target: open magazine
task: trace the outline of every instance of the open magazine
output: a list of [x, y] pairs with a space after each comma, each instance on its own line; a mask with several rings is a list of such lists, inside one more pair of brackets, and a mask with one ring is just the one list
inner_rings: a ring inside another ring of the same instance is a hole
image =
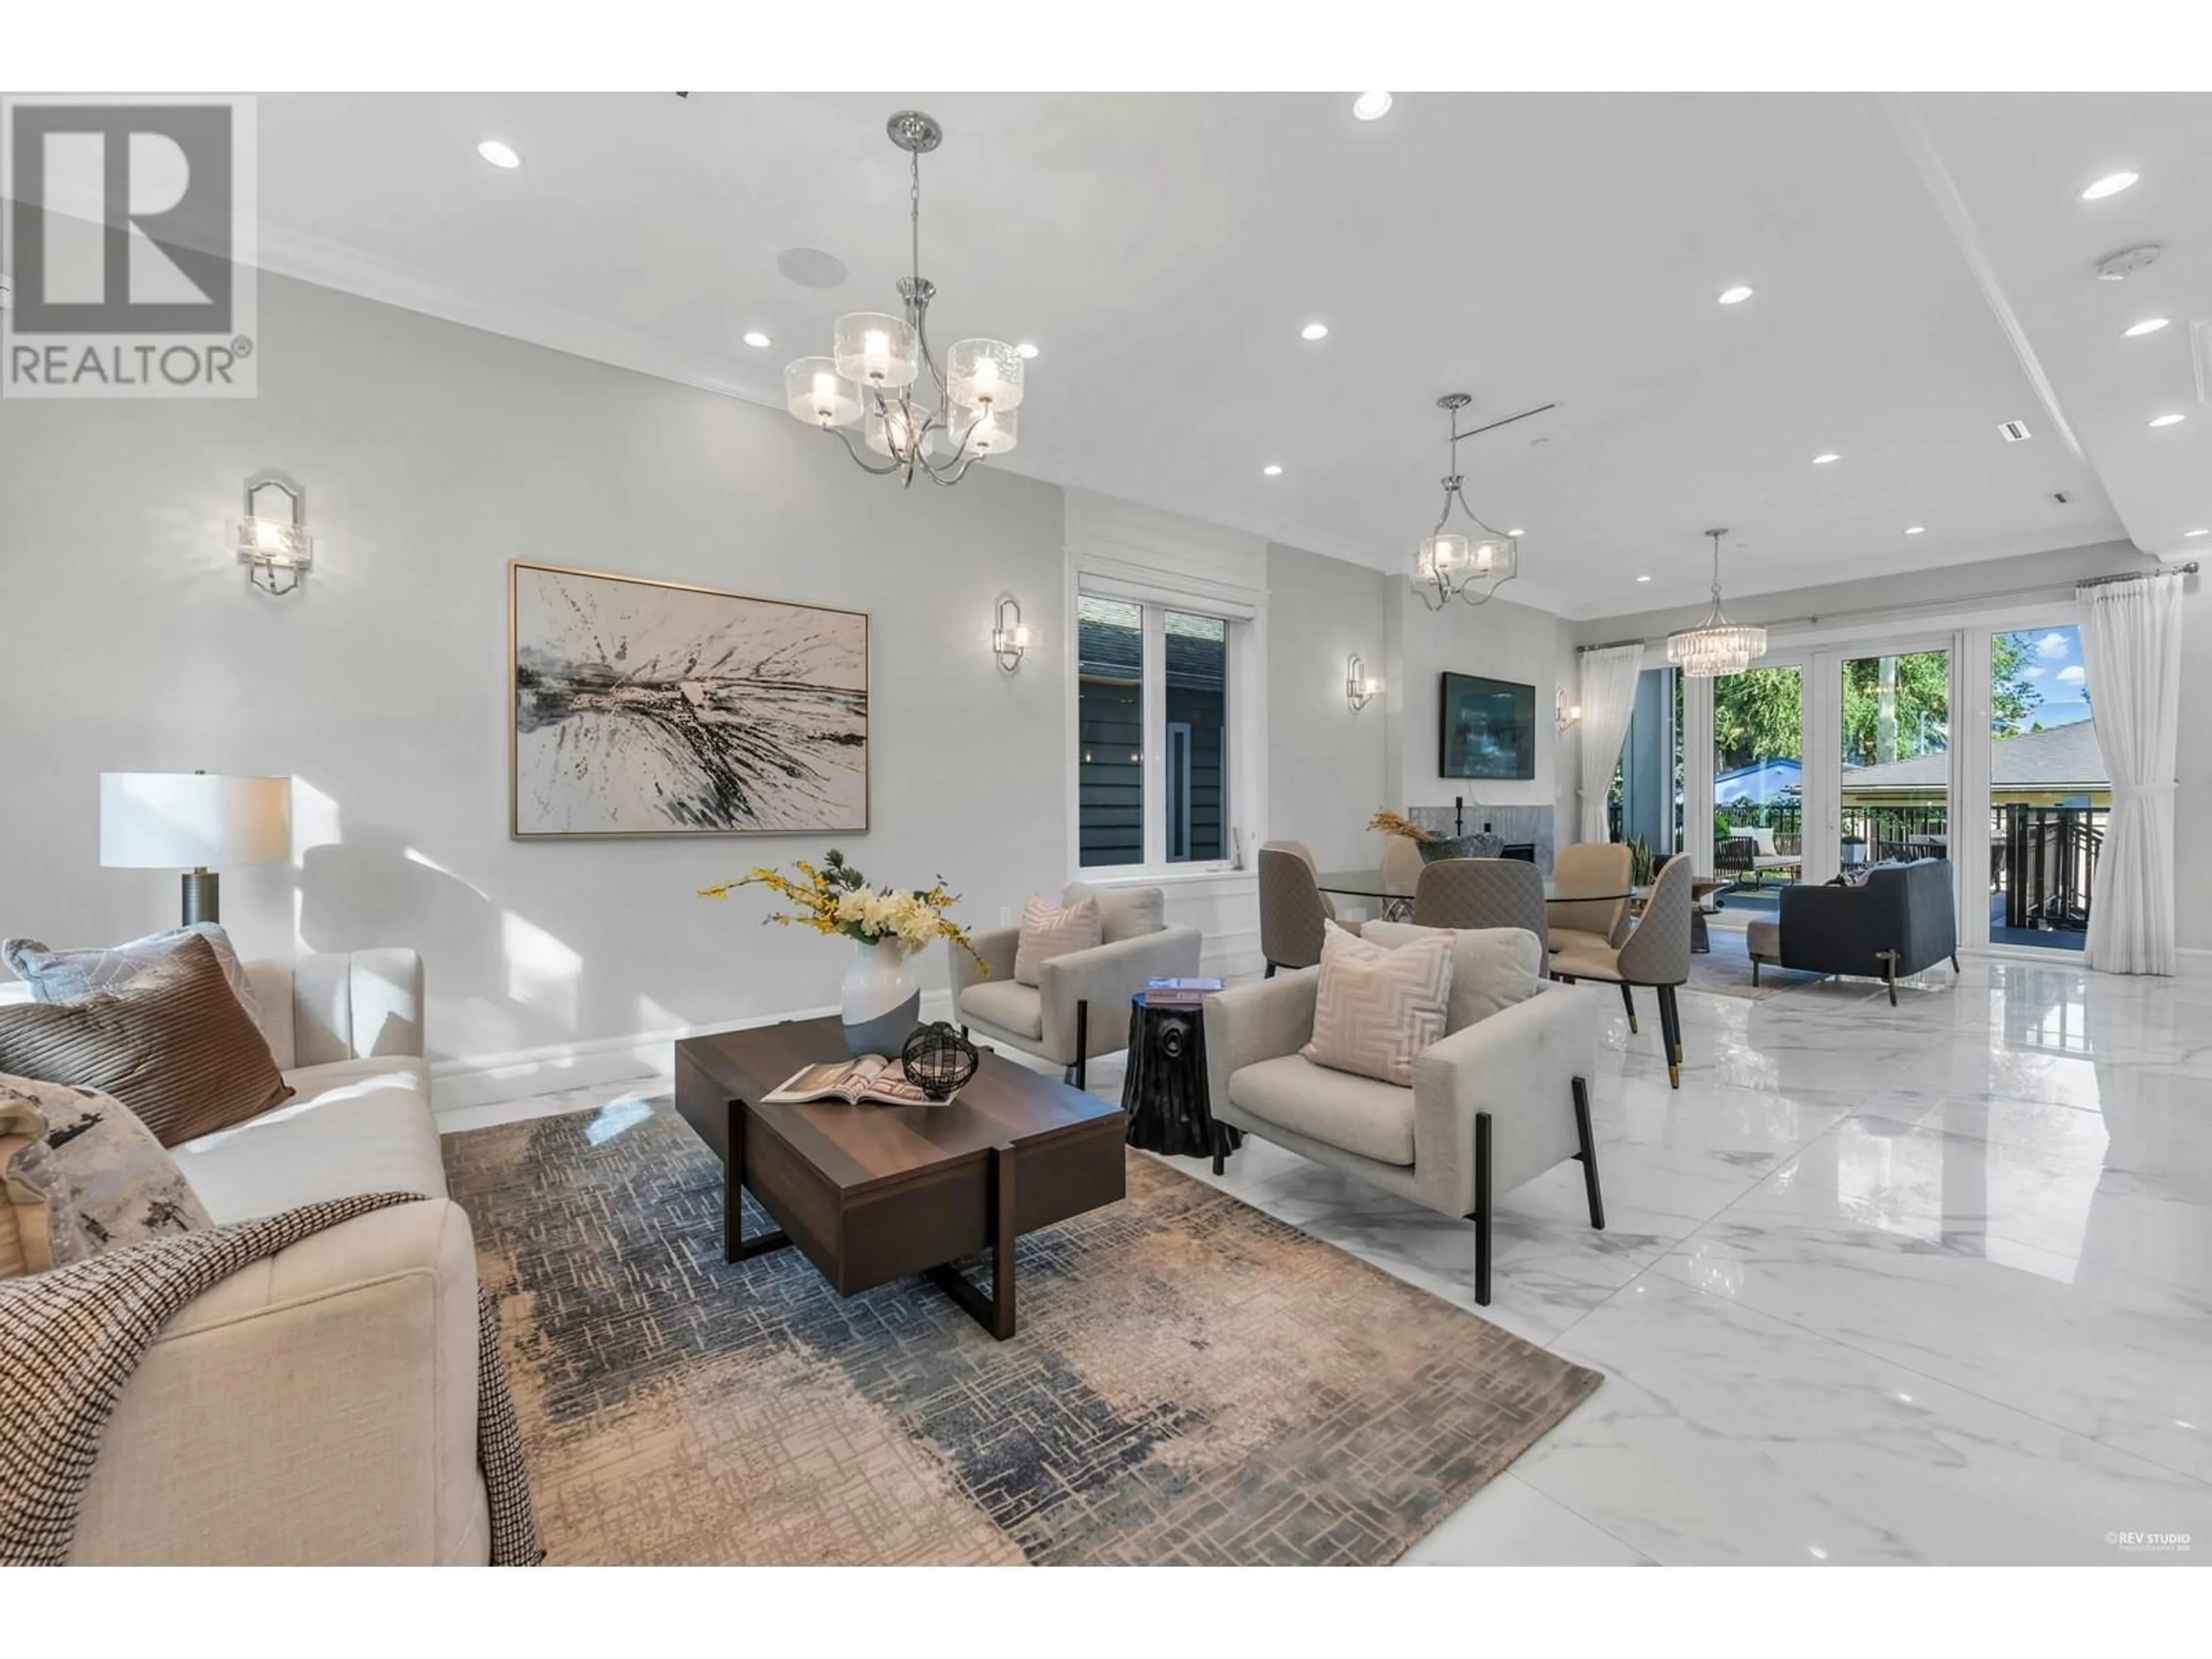
[[805, 1066], [764, 1097], [765, 1104], [803, 1103], [834, 1099], [848, 1104], [872, 1103], [898, 1105], [929, 1103], [924, 1091], [904, 1077], [900, 1060], [872, 1054], [837, 1062]]

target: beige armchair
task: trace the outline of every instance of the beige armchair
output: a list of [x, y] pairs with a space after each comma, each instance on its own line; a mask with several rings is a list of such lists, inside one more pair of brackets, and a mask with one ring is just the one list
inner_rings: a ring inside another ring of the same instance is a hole
[[[1213, 1118], [1436, 1211], [1474, 1222], [1477, 1303], [1490, 1304], [1492, 1200], [1568, 1158], [1581, 1162], [1592, 1227], [1604, 1227], [1586, 1080], [1595, 1065], [1600, 1017], [1595, 993], [1542, 982], [1542, 951], [1530, 935], [1515, 929], [1460, 932], [1454, 945], [1454, 984], [1445, 1037], [1416, 1057], [1410, 1089], [1319, 1066], [1299, 1054], [1312, 1036], [1319, 968], [1231, 988], [1208, 999], [1206, 1022], [1210, 1103]], [[1392, 949], [1431, 931], [1403, 924], [1371, 924], [1365, 936]], [[1498, 1006], [1501, 991], [1523, 999]]]
[[1054, 957], [1042, 965], [1036, 986], [1024, 985], [1014, 978], [1019, 928], [1003, 928], [975, 934], [970, 939], [982, 966], [956, 945], [950, 945], [953, 1001], [962, 1029], [1062, 1065], [1066, 1080], [1079, 1089], [1086, 1085], [1088, 1058], [1126, 1048], [1129, 1001], [1152, 978], [1196, 975], [1204, 938], [1196, 927], [1165, 926], [1161, 889], [1097, 889], [1073, 883], [1062, 896], [1066, 904], [1091, 896], [1100, 902], [1103, 939], [1099, 946]]

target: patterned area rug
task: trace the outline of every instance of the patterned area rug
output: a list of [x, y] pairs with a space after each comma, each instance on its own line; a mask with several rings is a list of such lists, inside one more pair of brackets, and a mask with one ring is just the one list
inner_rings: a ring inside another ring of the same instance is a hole
[[498, 1297], [543, 1533], [553, 1563], [1382, 1564], [1391, 1562], [1560, 1420], [1601, 1379], [1140, 1154], [1130, 1153], [1126, 1200], [1019, 1241], [1021, 1330], [998, 1344], [938, 1290], [915, 1279], [841, 1300], [795, 1249], [731, 1265], [720, 1259], [720, 1164], [662, 1099], [460, 1133], [444, 1142], [453, 1195], [472, 1217], [484, 1280]]

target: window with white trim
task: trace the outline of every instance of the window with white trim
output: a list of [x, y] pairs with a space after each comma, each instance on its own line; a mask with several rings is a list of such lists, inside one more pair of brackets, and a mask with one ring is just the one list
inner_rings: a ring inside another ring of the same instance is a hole
[[1188, 605], [1081, 592], [1077, 594], [1077, 761], [1075, 775], [1079, 866], [1087, 872], [1225, 865], [1233, 854], [1231, 715], [1232, 662], [1244, 624]]

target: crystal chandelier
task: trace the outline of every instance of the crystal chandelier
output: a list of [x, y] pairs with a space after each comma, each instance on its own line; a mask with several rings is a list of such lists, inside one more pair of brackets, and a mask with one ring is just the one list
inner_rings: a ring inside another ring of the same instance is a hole
[[[785, 369], [787, 406], [795, 419], [839, 435], [856, 464], [878, 477], [896, 473], [908, 488], [918, 471], [939, 485], [957, 483], [976, 460], [1011, 453], [1017, 442], [1017, 410], [1023, 399], [1025, 362], [1014, 346], [990, 338], [966, 338], [953, 344], [942, 370], [926, 336], [927, 311], [936, 289], [919, 273], [919, 156], [941, 144], [943, 130], [931, 116], [910, 109], [895, 113], [886, 125], [890, 141], [910, 156], [911, 274], [898, 280], [902, 313], [856, 313], [840, 318], [836, 326], [832, 356], [799, 358]], [[914, 392], [925, 369], [936, 392], [931, 404], [918, 403]], [[866, 451], [884, 459], [879, 465], [865, 458], [850, 434], [857, 423]]]
[[[1477, 515], [1464, 498], [1462, 476], [1455, 470], [1443, 478], [1443, 508], [1431, 533], [1419, 543], [1412, 586], [1427, 610], [1438, 611], [1456, 596], [1473, 606], [1486, 603], [1504, 584], [1517, 575], [1517, 539], [1492, 529]], [[1476, 434], [1458, 430], [1459, 411], [1473, 401], [1469, 394], [1456, 392], [1437, 399], [1437, 407], [1448, 412], [1451, 465], [1456, 469], [1456, 443]], [[1474, 536], [1446, 531], [1455, 503], [1480, 534]]]
[[1693, 628], [1670, 635], [1667, 647], [1668, 661], [1692, 678], [1717, 678], [1742, 672], [1754, 661], [1765, 654], [1767, 642], [1765, 628], [1730, 623], [1723, 610], [1720, 574], [1720, 542], [1729, 531], [1724, 528], [1705, 532], [1713, 540], [1712, 609], [1704, 621]]

